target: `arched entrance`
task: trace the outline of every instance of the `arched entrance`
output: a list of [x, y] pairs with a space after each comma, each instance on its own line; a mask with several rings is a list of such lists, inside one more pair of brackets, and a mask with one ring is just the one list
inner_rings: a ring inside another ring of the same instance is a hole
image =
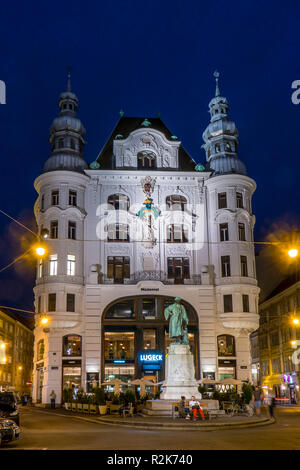
[[[148, 368], [139, 361], [138, 357], [140, 353], [149, 351], [162, 353], [164, 358], [170, 341], [168, 334], [168, 323], [164, 317], [164, 309], [174, 302], [175, 297], [163, 296], [143, 295], [145, 296], [133, 296], [120, 298], [111, 303], [105, 308], [102, 318], [102, 350], [101, 354], [102, 360], [102, 380], [115, 377], [125, 380], [139, 378], [145, 375], [155, 376], [157, 382], [165, 379], [165, 361], [153, 368]], [[194, 356], [196, 378], [199, 378], [199, 341], [198, 318], [196, 311], [188, 302], [182, 300], [182, 304], [185, 306], [189, 320], [188, 329], [188, 334], [191, 350]]]

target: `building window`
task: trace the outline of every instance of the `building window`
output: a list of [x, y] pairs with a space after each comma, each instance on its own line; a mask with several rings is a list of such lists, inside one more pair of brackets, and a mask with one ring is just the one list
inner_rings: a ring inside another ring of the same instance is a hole
[[277, 358], [272, 359], [272, 373], [275, 374], [280, 374], [281, 372], [281, 368], [280, 359], [279, 357]]
[[129, 240], [129, 225], [125, 224], [109, 224], [108, 227], [108, 236], [107, 240], [110, 241], [119, 241], [128, 242]]
[[233, 311], [233, 307], [232, 296], [230, 293], [229, 295], [225, 295], [223, 296], [224, 308], [224, 313], [234, 312]]
[[156, 317], [158, 310], [158, 299], [152, 298], [143, 298], [142, 305], [142, 316], [144, 320], [152, 320], [156, 319]]
[[270, 340], [271, 346], [278, 346], [279, 344], [279, 335], [278, 331], [273, 333], [270, 336]]
[[245, 224], [243, 223], [238, 223], [238, 233], [239, 241], [246, 241], [245, 232]]
[[73, 294], [67, 293], [66, 302], [66, 311], [69, 312], [75, 312], [75, 294]]
[[156, 330], [154, 329], [143, 329], [143, 349], [156, 349]]
[[184, 279], [188, 279], [190, 278], [189, 267], [189, 258], [178, 258], [173, 257], [171, 258], [167, 258], [168, 270], [168, 279], [174, 279], [174, 283], [177, 284], [182, 284], [184, 283]]
[[107, 277], [114, 280], [115, 283], [124, 283], [124, 279], [129, 279], [130, 277], [130, 258], [128, 257], [119, 257], [115, 256], [117, 257], [108, 257], [107, 260]]
[[235, 356], [235, 340], [234, 336], [230, 335], [221, 335], [217, 337], [218, 349], [218, 356]]
[[81, 356], [81, 336], [77, 335], [67, 335], [63, 337], [63, 356]]
[[107, 312], [105, 316], [106, 319], [134, 319], [135, 317], [134, 299], [130, 299], [118, 302], [112, 305], [107, 311]]
[[52, 254], [54, 255], [50, 255], [50, 259], [49, 266], [50, 267], [49, 272], [50, 275], [57, 275], [57, 268], [58, 258], [57, 254]]
[[50, 224], [50, 237], [53, 239], [57, 239], [58, 237], [58, 222], [57, 220], [55, 221], [51, 221]]
[[222, 277], [227, 277], [231, 276], [230, 263], [230, 256], [221, 256], [221, 265]]
[[[64, 139], [59, 139], [58, 144], [58, 148], [63, 148], [64, 146]], [[65, 108], [65, 105], [64, 106]]]
[[120, 210], [127, 211], [129, 210], [130, 202], [129, 198], [125, 195], [121, 194], [113, 194], [108, 197], [107, 204], [113, 207], [109, 207], [112, 208], [116, 210]]
[[[70, 141], [70, 145], [71, 149], [75, 150], [75, 143], [74, 139], [71, 139]], [[72, 107], [73, 106], [69, 105], [70, 109], [72, 109]]]
[[51, 204], [54, 206], [59, 205], [59, 192], [58, 190], [54, 190], [53, 192], [52, 190], [51, 197]]
[[261, 336], [259, 341], [260, 349], [267, 349], [268, 347], [268, 340], [267, 335], [262, 335], [264, 336]]
[[247, 256], [242, 256], [240, 257], [241, 263], [241, 275], [242, 277], [246, 277], [248, 276], [247, 261]]
[[43, 274], [43, 261], [44, 260], [40, 259], [38, 261], [38, 277], [41, 278]]
[[227, 208], [227, 197], [226, 193], [219, 193], [218, 196], [218, 207], [219, 209], [226, 208]]
[[73, 206], [77, 206], [77, 192], [72, 190], [69, 190], [69, 205]]
[[68, 238], [71, 239], [75, 240], [76, 238], [76, 222], [70, 221], [68, 223]]
[[220, 241], [228, 241], [229, 239], [228, 223], [221, 223], [223, 224], [219, 224], [220, 234]]
[[243, 293], [242, 298], [243, 308], [243, 312], [249, 312], [249, 295], [244, 295]]
[[75, 269], [76, 259], [75, 255], [73, 255], [69, 254], [68, 256], [67, 254], [67, 275], [74, 276], [75, 274]]
[[135, 349], [134, 342], [134, 336], [135, 336], [133, 332], [105, 332], [104, 336], [105, 360], [107, 362], [112, 362], [116, 360], [120, 360], [124, 361], [128, 360], [130, 361], [134, 360], [134, 353]]
[[44, 195], [45, 194], [41, 195], [41, 205], [40, 210], [43, 211], [44, 209], [44, 198], [45, 200]]
[[139, 152], [137, 156], [138, 169], [155, 169], [156, 167], [156, 156], [153, 152], [149, 151], [142, 151], [144, 152]]
[[236, 202], [237, 208], [243, 208], [243, 197], [242, 193], [238, 192], [236, 192]]
[[262, 376], [266, 376], [269, 375], [270, 371], [269, 370], [269, 362], [267, 359], [266, 361], [262, 361], [260, 367]]
[[42, 360], [44, 357], [44, 341], [43, 339], [39, 341], [37, 345], [37, 361]]
[[167, 196], [166, 201], [167, 210], [178, 211], [185, 211], [187, 208], [187, 200], [185, 197], [178, 195], [169, 195], [171, 196]]
[[56, 311], [56, 294], [54, 293], [50, 293], [48, 296], [48, 311]]
[[188, 232], [187, 227], [182, 224], [180, 225], [179, 225], [172, 224], [167, 227], [167, 242], [170, 243], [187, 243], [188, 241]]

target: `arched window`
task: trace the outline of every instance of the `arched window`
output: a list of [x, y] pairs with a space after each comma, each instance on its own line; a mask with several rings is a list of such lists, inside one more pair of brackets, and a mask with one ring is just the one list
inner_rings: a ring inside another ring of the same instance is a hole
[[81, 336], [77, 335], [67, 335], [63, 337], [63, 356], [81, 356]]
[[155, 169], [156, 167], [156, 156], [153, 152], [149, 151], [142, 151], [144, 152], [139, 152], [137, 156], [138, 169]]
[[235, 340], [234, 336], [230, 335], [221, 335], [217, 337], [218, 349], [218, 356], [235, 356]]
[[58, 148], [63, 148], [64, 146], [64, 139], [59, 139], [58, 144]]
[[187, 200], [184, 196], [178, 195], [169, 195], [171, 196], [167, 196], [166, 200], [167, 210], [178, 211], [185, 211], [187, 207]]
[[71, 139], [70, 141], [70, 145], [71, 149], [74, 149], [75, 151], [75, 143], [74, 139]]
[[114, 208], [116, 210], [120, 210], [127, 211], [129, 210], [130, 202], [129, 197], [125, 195], [121, 194], [114, 194], [109, 196], [108, 197], [107, 202], [110, 206], [114, 206], [113, 207], [109, 207], [110, 209]]
[[42, 360], [44, 357], [44, 341], [43, 339], [39, 341], [37, 345], [37, 361]]
[[218, 153], [221, 151], [220, 144], [216, 144], [215, 147], [215, 152]]

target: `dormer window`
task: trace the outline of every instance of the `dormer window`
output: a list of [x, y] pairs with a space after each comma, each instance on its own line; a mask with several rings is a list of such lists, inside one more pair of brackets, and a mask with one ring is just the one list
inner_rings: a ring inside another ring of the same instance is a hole
[[70, 141], [70, 145], [71, 149], [75, 150], [75, 143], [74, 139], [71, 139]]
[[218, 153], [221, 151], [220, 144], [216, 144], [215, 147], [215, 152]]
[[72, 110], [73, 109], [72, 104], [69, 104], [69, 109]]
[[155, 169], [156, 167], [156, 156], [153, 152], [149, 152], [145, 151], [143, 152], [139, 152], [137, 156], [138, 168], [139, 169]]
[[58, 148], [63, 148], [64, 146], [64, 139], [59, 139], [58, 144]]

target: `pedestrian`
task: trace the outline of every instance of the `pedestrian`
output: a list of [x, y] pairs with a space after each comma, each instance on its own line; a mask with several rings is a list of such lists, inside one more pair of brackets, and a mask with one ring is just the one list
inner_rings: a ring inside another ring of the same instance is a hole
[[263, 393], [259, 387], [257, 386], [256, 386], [252, 396], [252, 401], [254, 404], [255, 411], [257, 416], [259, 416], [261, 413], [261, 406], [263, 398]]
[[198, 411], [200, 415], [202, 420], [206, 419], [204, 417], [203, 411], [198, 400], [195, 399], [195, 396], [192, 396], [190, 401], [189, 404], [190, 409], [192, 409], [193, 419], [193, 421], [196, 421], [197, 417], [197, 413]]
[[274, 407], [276, 406], [276, 402], [274, 394], [273, 396], [272, 394], [269, 398], [268, 405], [269, 410], [270, 418], [273, 418], [274, 416]]
[[51, 405], [52, 410], [53, 409], [55, 409], [55, 405], [56, 395], [53, 389], [50, 395]]

